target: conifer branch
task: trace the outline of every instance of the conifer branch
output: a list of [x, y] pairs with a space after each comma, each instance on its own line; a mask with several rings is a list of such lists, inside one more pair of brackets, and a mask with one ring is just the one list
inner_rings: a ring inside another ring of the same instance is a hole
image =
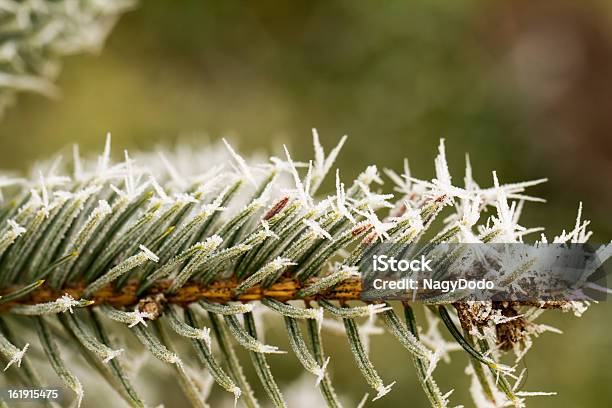
[[[380, 318], [386, 330], [412, 357], [419, 380], [432, 407], [448, 407], [451, 393], [443, 393], [433, 378], [437, 364], [455, 350], [463, 350], [476, 383], [474, 400], [524, 407], [526, 398], [550, 393], [523, 391], [505, 352], [512, 349], [520, 359], [527, 352], [533, 337], [554, 329], [534, 321], [543, 310], [555, 308], [581, 315], [590, 304], [584, 301], [458, 302], [449, 297], [429, 300], [425, 306], [428, 329], [420, 330], [412, 309], [417, 303], [403, 303], [405, 323], [397, 316], [397, 302], [365, 301], [365, 278], [371, 256], [381, 250], [390, 256], [427, 254], [442, 243], [517, 243], [534, 230], [518, 224], [524, 201], [540, 201], [523, 190], [544, 180], [501, 185], [495, 172], [491, 188], [480, 188], [471, 177], [471, 168], [468, 162], [464, 187], [453, 186], [442, 141], [435, 162], [436, 176], [431, 182], [413, 177], [407, 164], [402, 175], [386, 170], [399, 196], [378, 192], [382, 180], [376, 167], [371, 165], [346, 186], [336, 170], [336, 192], [323, 200], [313, 196], [332, 167], [344, 138], [327, 158], [315, 131], [313, 139], [316, 158], [308, 163], [296, 162], [285, 148], [285, 159], [273, 157], [268, 163], [252, 164], [225, 141], [223, 149], [166, 151], [161, 156], [142, 153], [113, 163], [109, 136], [102, 155], [96, 160], [81, 160], [76, 149], [72, 169], [55, 166], [32, 180], [23, 179], [16, 184], [4, 184], [0, 214], [0, 361], [6, 369], [8, 381], [35, 386], [51, 381], [39, 379], [32, 367], [43, 362], [29, 351], [42, 348], [55, 374], [75, 393], [78, 406], [86, 392], [71, 363], [64, 360], [57, 341], [82, 355], [129, 406], [146, 407], [146, 396], [135, 387], [122, 363], [132, 353], [131, 344], [120, 336], [133, 335], [147, 352], [173, 370], [180, 386], [193, 406], [205, 407], [208, 393], [202, 369], [231, 397], [251, 408], [260, 406], [231, 342], [247, 350], [263, 388], [275, 407], [290, 406], [275, 378], [274, 355], [280, 349], [264, 340], [266, 331], [257, 317], [261, 311], [275, 315], [286, 333], [291, 351], [304, 370], [314, 375], [313, 381], [329, 407], [343, 406], [332, 385], [334, 356], [326, 356], [322, 347], [325, 330], [338, 330], [344, 337], [367, 384], [376, 392], [375, 399], [386, 396], [395, 381], [376, 369], [369, 355], [370, 335], [384, 330], [375, 323]], [[550, 240], [556, 243], [585, 243], [590, 235], [580, 209], [573, 229]], [[523, 261], [503, 276], [510, 281], [535, 264]], [[179, 342], [190, 343], [200, 368], [191, 367]], [[441, 258], [440, 270], [458, 260], [462, 249]], [[612, 244], [597, 250], [599, 266], [612, 254]], [[38, 333], [39, 345], [25, 342], [32, 325]], [[495, 209], [486, 220], [479, 220], [488, 206]], [[128, 328], [115, 337], [118, 324]], [[307, 333], [299, 327], [304, 320]]]

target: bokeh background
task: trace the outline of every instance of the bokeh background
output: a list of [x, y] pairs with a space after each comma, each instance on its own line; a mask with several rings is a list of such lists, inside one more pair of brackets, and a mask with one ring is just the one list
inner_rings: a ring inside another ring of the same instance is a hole
[[[528, 204], [523, 224], [547, 227], [552, 234], [572, 226], [579, 200], [584, 202], [585, 215], [592, 220], [593, 242], [609, 242], [612, 236], [612, 7], [608, 1], [536, 1], [490, 2], [471, 0], [357, 2], [320, 0], [285, 2], [266, 0], [256, 2], [187, 0], [177, 3], [146, 1], [121, 19], [101, 54], [69, 57], [58, 82], [64, 96], [55, 102], [36, 95], [22, 95], [0, 123], [0, 169], [21, 170], [76, 141], [84, 151], [101, 150], [105, 132], [112, 132], [116, 154], [123, 149], [149, 149], [160, 143], [171, 144], [183, 139], [199, 144], [227, 136], [244, 152], [277, 152], [285, 142], [299, 160], [311, 157], [311, 128], [315, 126], [328, 149], [345, 133], [350, 137], [337, 163], [347, 179], [370, 164], [399, 169], [405, 156], [417, 176], [431, 179], [438, 138], [446, 138], [451, 170], [457, 180], [463, 178], [464, 154], [469, 151], [477, 180], [483, 185], [491, 184], [491, 170], [497, 170], [503, 182], [549, 177], [550, 181], [532, 192], [548, 199], [548, 204]], [[550, 313], [545, 319], [565, 332], [564, 336], [545, 334], [524, 361], [529, 368], [526, 390], [558, 390], [558, 397], [531, 399], [530, 407], [612, 407], [612, 344], [611, 305], [605, 302], [590, 309], [582, 319]], [[372, 345], [373, 359], [385, 379], [397, 379], [394, 391], [371, 407], [427, 406], [407, 354], [391, 339], [377, 338]], [[337, 390], [355, 405], [368, 388], [361, 379], [343, 339], [326, 341], [328, 351], [334, 354], [332, 369]], [[458, 353], [454, 362], [435, 371], [442, 389], [456, 388], [451, 401], [471, 406], [464, 374], [465, 357]], [[293, 381], [296, 396], [304, 390], [294, 385], [299, 373], [297, 359], [271, 358], [273, 369], [285, 389]], [[173, 381], [154, 394], [168, 407], [181, 406]], [[271, 328], [268, 337], [283, 344], [282, 335]], [[299, 396], [292, 406], [316, 406]], [[103, 406], [90, 399], [89, 406]]]

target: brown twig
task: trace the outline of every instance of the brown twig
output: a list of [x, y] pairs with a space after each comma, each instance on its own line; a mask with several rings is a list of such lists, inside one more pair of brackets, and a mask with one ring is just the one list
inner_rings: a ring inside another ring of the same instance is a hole
[[[154, 285], [144, 294], [137, 296], [139, 282], [131, 281], [118, 290], [110, 285], [95, 293], [91, 300], [95, 301], [92, 306], [104, 304], [116, 307], [126, 307], [133, 306], [144, 300], [153, 298], [157, 295], [164, 294], [164, 303], [185, 305], [202, 300], [220, 303], [235, 301], [247, 302], [260, 300], [264, 298], [272, 298], [279, 301], [302, 300], [306, 302], [323, 298], [327, 300], [344, 302], [355, 300], [361, 300], [362, 288], [362, 281], [358, 278], [349, 278], [330, 289], [322, 292], [312, 297], [297, 297], [298, 291], [315, 283], [318, 278], [314, 277], [303, 283], [296, 279], [285, 277], [267, 288], [257, 285], [238, 295], [234, 295], [234, 290], [240, 283], [234, 278], [215, 282], [209, 285], [205, 285], [194, 282], [190, 282], [173, 294], [165, 294], [166, 290], [171, 286], [172, 280], [161, 280]], [[67, 293], [77, 300], [81, 298], [86, 285], [82, 283], [58, 290], [43, 285], [26, 297], [0, 305], [0, 314], [8, 312], [12, 306], [20, 304], [35, 304], [53, 301]], [[508, 306], [529, 306], [544, 309], [560, 309], [568, 302], [560, 301], [534, 302], [524, 301], [522, 302], [506, 302]], [[10, 293], [19, 288], [14, 286], [0, 294]]]
[[[234, 290], [240, 282], [234, 279], [218, 281], [208, 285], [190, 282], [173, 294], [165, 296], [166, 302], [185, 305], [202, 299], [214, 302], [224, 303], [230, 301], [255, 301], [264, 298], [272, 298], [280, 301], [297, 300], [297, 291], [317, 281], [315, 277], [303, 284], [297, 280], [290, 278], [283, 278], [266, 289], [257, 285], [238, 295], [234, 295]], [[138, 287], [138, 281], [131, 281], [119, 289], [115, 289], [110, 285], [95, 293], [91, 300], [95, 300], [92, 306], [104, 304], [116, 307], [133, 306], [145, 297], [165, 292], [171, 286], [172, 280], [163, 280], [151, 287], [147, 293], [139, 297], [136, 295]], [[86, 284], [77, 284], [61, 290], [55, 290], [44, 285], [26, 297], [0, 306], [0, 313], [7, 312], [13, 306], [19, 304], [34, 304], [53, 301], [65, 294], [69, 294], [76, 299], [80, 299]], [[328, 300], [359, 300], [362, 290], [360, 278], [350, 278], [331, 289], [309, 298], [298, 298], [308, 301], [323, 297]], [[8, 294], [17, 288], [7, 291]]]

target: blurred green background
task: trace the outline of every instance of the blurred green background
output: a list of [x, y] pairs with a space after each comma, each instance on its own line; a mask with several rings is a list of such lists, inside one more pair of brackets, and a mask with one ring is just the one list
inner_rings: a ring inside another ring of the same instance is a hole
[[[579, 200], [584, 202], [586, 217], [592, 219], [593, 242], [610, 242], [612, 231], [612, 8], [607, 1], [534, 1], [492, 2], [476, 1], [411, 1], [358, 2], [346, 1], [183, 1], [172, 4], [149, 0], [122, 18], [99, 56], [77, 56], [67, 59], [58, 83], [64, 94], [58, 102], [35, 95], [23, 95], [0, 123], [0, 169], [22, 169], [76, 141], [84, 151], [101, 150], [104, 134], [111, 130], [115, 149], [149, 149], [159, 142], [172, 143], [184, 137], [197, 144], [227, 136], [244, 152], [260, 151], [275, 152], [286, 142], [299, 160], [311, 157], [310, 128], [316, 127], [327, 149], [346, 133], [350, 137], [337, 163], [347, 179], [369, 164], [400, 169], [403, 157], [408, 157], [415, 175], [431, 179], [438, 138], [445, 137], [454, 179], [462, 180], [464, 153], [470, 152], [476, 178], [483, 185], [491, 185], [491, 170], [496, 169], [503, 182], [549, 177], [550, 181], [532, 192], [548, 199], [548, 204], [528, 204], [523, 225], [547, 227], [551, 235], [572, 226]], [[531, 399], [530, 407], [612, 407], [612, 357], [611, 305], [604, 303], [593, 307], [582, 319], [550, 313], [545, 319], [565, 332], [564, 336], [545, 334], [525, 360], [530, 370], [526, 390], [557, 390], [561, 396]], [[379, 407], [427, 406], [412, 369], [411, 358], [391, 339], [378, 339], [372, 343], [373, 360], [386, 380], [398, 380], [393, 393], [370, 405]], [[339, 392], [356, 403], [367, 389], [357, 371], [344, 340], [328, 341], [328, 349], [336, 353], [331, 365]], [[456, 388], [451, 401], [471, 406], [464, 374], [465, 356], [457, 353], [454, 362], [435, 371], [442, 389]], [[295, 358], [271, 358], [273, 369], [284, 385], [300, 375]], [[178, 406], [172, 381], [161, 397], [168, 407]], [[272, 331], [271, 338], [282, 343], [283, 336]], [[303, 399], [291, 406], [306, 406]]]

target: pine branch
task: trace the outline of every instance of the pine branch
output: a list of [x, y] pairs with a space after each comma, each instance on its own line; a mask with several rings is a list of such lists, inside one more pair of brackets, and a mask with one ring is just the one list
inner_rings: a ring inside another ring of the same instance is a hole
[[[406, 164], [403, 175], [387, 170], [399, 196], [377, 192], [382, 181], [376, 166], [368, 166], [347, 188], [336, 171], [336, 192], [322, 201], [315, 195], [345, 139], [327, 156], [314, 133], [315, 159], [307, 164], [296, 162], [286, 149], [286, 159], [272, 158], [266, 163], [250, 164], [225, 142], [226, 153], [215, 146], [201, 151], [185, 149], [153, 156], [145, 152], [117, 163], [111, 161], [110, 137], [98, 160], [81, 160], [76, 148], [71, 171], [58, 165], [39, 173], [36, 179], [3, 184], [8, 201], [0, 203], [0, 363], [7, 367], [7, 381], [35, 386], [52, 382], [48, 378], [39, 379], [33, 368], [45, 363], [28, 352], [33, 348], [42, 349], [57, 376], [76, 393], [77, 406], [86, 392], [69, 361], [65, 361], [57, 342], [81, 355], [129, 406], [146, 406], [144, 394], [133, 385], [124, 361], [135, 351], [124, 336], [134, 336], [149, 354], [170, 367], [191, 405], [205, 407], [209, 389], [203, 370], [232, 397], [252, 408], [260, 406], [231, 342], [248, 351], [256, 373], [274, 407], [290, 406], [276, 380], [273, 356], [280, 349], [263, 341], [266, 333], [256, 316], [263, 311], [275, 315], [287, 334], [292, 355], [312, 377], [328, 407], [342, 406], [331, 382], [335, 356], [323, 353], [324, 328], [341, 331], [365, 380], [379, 399], [391, 391], [393, 380], [377, 370], [369, 355], [370, 335], [380, 330], [375, 321], [380, 317], [386, 330], [412, 357], [422, 387], [433, 407], [447, 407], [450, 393], [443, 394], [432, 377], [438, 362], [453, 350], [463, 350], [480, 390], [474, 399], [524, 407], [526, 397], [544, 394], [524, 392], [503, 352], [513, 349], [520, 359], [532, 343], [532, 338], [551, 328], [534, 322], [543, 309], [555, 308], [580, 314], [589, 306], [587, 302], [458, 302], [447, 299], [430, 300], [425, 313], [429, 329], [420, 331], [410, 304], [403, 302], [405, 324], [397, 317], [395, 302], [364, 302], [364, 279], [372, 255], [382, 250], [390, 256], [427, 254], [442, 243], [519, 243], [527, 233], [536, 231], [517, 224], [524, 202], [540, 200], [523, 193], [525, 189], [544, 180], [503, 185], [493, 172], [493, 187], [481, 189], [472, 179], [468, 162], [464, 188], [452, 185], [442, 142], [436, 160], [436, 178], [428, 182], [414, 178]], [[555, 243], [584, 243], [590, 236], [580, 210], [573, 230], [552, 239]], [[201, 371], [189, 366], [179, 342], [191, 344]], [[459, 249], [440, 260], [440, 269], [448, 267], [463, 254]], [[513, 280], [534, 263], [522, 262], [503, 279]], [[23, 341], [35, 327], [41, 344], [31, 345]], [[610, 245], [597, 251], [602, 263], [612, 254]], [[480, 215], [488, 207], [494, 207], [494, 214], [479, 224]], [[456, 341], [447, 343], [439, 327]], [[300, 328], [301, 320], [306, 322], [307, 333]], [[130, 330], [118, 331], [117, 324], [124, 325]], [[216, 166], [231, 163], [230, 170]]]
[[60, 70], [62, 57], [85, 52], [96, 53], [101, 48], [108, 34], [121, 14], [134, 7], [134, 0], [110, 0], [102, 3], [82, 0], [73, 1], [67, 0], [48, 2], [39, 2], [12, 0], [5, 0], [0, 5], [0, 16], [2, 20], [0, 45], [2, 49], [2, 64], [0, 70], [0, 119], [7, 107], [13, 104], [18, 93], [29, 92], [37, 93], [50, 98], [57, 98], [61, 93], [53, 83]]

